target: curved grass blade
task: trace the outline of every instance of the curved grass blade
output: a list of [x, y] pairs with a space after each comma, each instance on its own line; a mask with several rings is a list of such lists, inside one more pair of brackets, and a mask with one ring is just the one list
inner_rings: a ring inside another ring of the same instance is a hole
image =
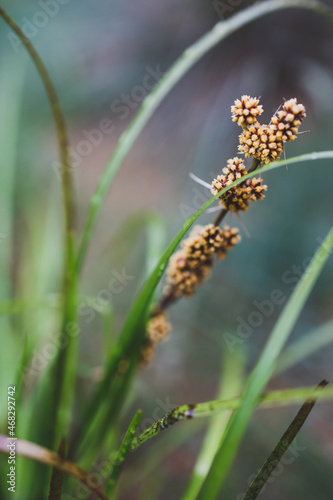
[[[69, 475], [82, 482], [102, 500], [108, 500], [107, 496], [100, 486], [94, 486], [92, 483], [90, 474], [83, 470], [75, 464], [63, 458], [58, 454], [40, 446], [25, 440], [18, 439], [15, 441], [16, 445], [16, 453], [19, 455], [55, 468]], [[9, 453], [9, 449], [7, 446], [8, 437], [4, 435], [0, 435], [0, 452]]]
[[[109, 386], [108, 405], [108, 411], [102, 411], [100, 416], [96, 416], [96, 418], [86, 425], [84, 434], [79, 445], [78, 455], [81, 456], [80, 450], [87, 456], [87, 450], [93, 450], [105, 443], [105, 435], [112, 432], [112, 428], [115, 424], [120, 411], [125, 400], [135, 372], [133, 365], [127, 371], [123, 377], [118, 377], [117, 381]], [[119, 241], [123, 240], [124, 232], [129, 233], [132, 237], [133, 246], [135, 241], [143, 231], [146, 233], [146, 256], [144, 264], [144, 275], [143, 279], [146, 279], [155, 267], [162, 252], [165, 241], [165, 223], [159, 215], [145, 211], [128, 218], [124, 225], [113, 240], [112, 245], [117, 246]], [[115, 340], [105, 352], [106, 359], [103, 365], [103, 371], [108, 366], [109, 360], [116, 345]], [[77, 441], [75, 436], [73, 442]]]
[[219, 43], [240, 28], [265, 15], [282, 9], [293, 8], [301, 8], [308, 9], [322, 16], [333, 25], [333, 10], [321, 2], [314, 0], [269, 0], [254, 5], [242, 10], [227, 20], [218, 22], [211, 30], [186, 50], [165, 74], [153, 90], [144, 100], [138, 112], [128, 127], [122, 134], [90, 202], [77, 259], [77, 272], [81, 270], [92, 234], [98, 213], [111, 184], [121, 165], [134, 143], [154, 112], [166, 96], [181, 79], [202, 57]]
[[[22, 105], [26, 67], [24, 63], [3, 54], [1, 60], [0, 89], [0, 107], [1, 111], [0, 130], [0, 145], [1, 197], [1, 222], [0, 243], [1, 249], [0, 272], [1, 277], [0, 284], [0, 301], [5, 300], [12, 296], [11, 275], [11, 264], [13, 252], [13, 227], [14, 211], [16, 162], [20, 144], [19, 140]], [[12, 330], [12, 324], [8, 318], [0, 318], [1, 343], [0, 356], [0, 393], [4, 395], [8, 386], [13, 384], [18, 353], [20, 349], [20, 340]], [[5, 419], [6, 411], [5, 405], [0, 405], [0, 420]], [[0, 497], [2, 487], [0, 484]]]
[[[224, 412], [223, 417], [219, 414], [212, 418], [208, 428], [198, 457], [195, 464], [191, 479], [181, 500], [195, 500], [199, 492], [217, 450], [219, 443], [222, 438], [232, 414], [232, 410]], [[240, 393], [244, 379], [243, 374], [245, 366], [245, 352], [239, 349], [238, 353], [233, 356], [225, 354], [222, 360], [223, 369], [221, 373], [220, 387], [218, 395], [219, 399], [229, 398]]]
[[276, 366], [277, 360], [310, 294], [321, 271], [333, 248], [333, 227], [314, 256], [299, 282], [296, 286], [291, 296], [283, 310], [266, 344], [257, 364], [251, 374], [240, 407], [235, 413], [225, 437], [216, 455], [199, 496], [199, 500], [210, 500], [215, 499], [226, 476], [231, 466], [242, 438], [249, 423], [253, 412], [264, 388], [273, 374]]
[[[117, 344], [110, 354], [103, 379], [92, 398], [82, 420], [86, 425], [90, 425], [95, 417], [96, 413], [107, 399], [111, 384], [121, 360], [134, 358], [139, 355], [139, 350], [145, 335], [145, 325], [147, 314], [155, 289], [159, 283], [165, 269], [172, 254], [183, 237], [199, 217], [219, 196], [238, 184], [249, 178], [285, 165], [285, 160], [280, 160], [265, 166], [253, 172], [247, 174], [236, 181], [206, 202], [195, 214], [186, 221], [182, 229], [173, 240], [161, 257], [156, 267], [142, 287], [136, 299], [129, 312], [122, 329]], [[312, 153], [302, 155], [288, 159], [288, 166], [305, 161], [333, 158], [333, 151], [324, 151], [326, 152]], [[80, 442], [83, 431], [82, 423], [78, 428], [77, 435], [75, 441]]]
[[[62, 319], [59, 336], [71, 325], [77, 326], [77, 318], [75, 261], [76, 260], [75, 241], [76, 226], [75, 221], [75, 204], [74, 189], [68, 139], [65, 121], [56, 91], [51, 78], [42, 60], [31, 42], [18, 25], [4, 9], [0, 6], [0, 16], [21, 41], [29, 54], [44, 86], [51, 109], [56, 131], [61, 167], [61, 178], [64, 213], [64, 245], [63, 250], [62, 289], [64, 304]], [[32, 419], [31, 436], [36, 436], [36, 440], [48, 448], [53, 448], [61, 435], [68, 433], [72, 416], [71, 414], [75, 385], [77, 350], [77, 336], [70, 335], [66, 346], [62, 349], [58, 349], [56, 356], [49, 370], [47, 383], [43, 380], [38, 393], [39, 400], [33, 409], [35, 412]], [[45, 478], [41, 476], [38, 482], [33, 479], [35, 475], [39, 475], [39, 471], [28, 474], [34, 492], [31, 496], [43, 495], [48, 485]], [[32, 468], [37, 470], [36, 464], [32, 463]], [[24, 484], [28, 492], [30, 485]], [[39, 409], [43, 407], [43, 412]]]
[[126, 472], [127, 477], [131, 477], [131, 482], [126, 481], [126, 478], [120, 479], [122, 491], [126, 499], [126, 493], [129, 495], [130, 490], [139, 483], [144, 481], [145, 487], [149, 489], [150, 482], [154, 475], [157, 469], [161, 470], [163, 462], [173, 453], [182, 446], [197, 433], [202, 430], [205, 425], [203, 420], [197, 419], [190, 424], [192, 425], [179, 428], [174, 428], [172, 433], [162, 435], [159, 440], [156, 440], [149, 449], [145, 450], [145, 459], [139, 470], [135, 461], [128, 465]]
[[[238, 397], [226, 400], [215, 400], [202, 403], [180, 406], [168, 413], [160, 419], [138, 436], [133, 439], [132, 446], [133, 450], [159, 434], [170, 426], [179, 421], [211, 417], [223, 411], [233, 411], [239, 408], [242, 403], [242, 397]], [[313, 387], [300, 387], [300, 388], [284, 390], [274, 391], [263, 394], [259, 399], [257, 405], [257, 409], [267, 409], [298, 404], [313, 395]], [[333, 386], [329, 386], [324, 393], [320, 395], [320, 399], [329, 401], [333, 400]]]
[[325, 388], [328, 383], [327, 381], [323, 380], [317, 387], [312, 398], [307, 400], [303, 405], [279, 441], [277, 445], [271, 454], [267, 459], [259, 471], [245, 494], [242, 498], [242, 500], [255, 500], [259, 495], [262, 489], [272, 473], [279, 463], [285, 453], [301, 429], [313, 408], [318, 398], [318, 392]]
[[142, 415], [142, 411], [138, 410], [136, 413], [129, 426], [122, 443], [116, 457], [112, 473], [108, 481], [106, 490], [108, 495], [111, 495], [116, 485], [124, 463], [128, 454], [131, 450], [131, 446], [136, 432], [141, 422]]

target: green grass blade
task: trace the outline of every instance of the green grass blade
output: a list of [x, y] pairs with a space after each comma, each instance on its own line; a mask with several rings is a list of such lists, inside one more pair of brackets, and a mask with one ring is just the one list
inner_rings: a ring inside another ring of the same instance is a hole
[[[174, 428], [172, 432], [173, 433], [162, 435], [160, 439], [155, 441], [149, 449], [145, 451], [144, 459], [139, 470], [135, 461], [128, 465], [126, 472], [126, 478], [121, 479], [121, 484], [122, 492], [126, 499], [126, 493], [129, 494], [129, 490], [138, 483], [144, 482], [145, 486], [149, 489], [150, 482], [155, 476], [156, 470], [163, 470], [163, 463], [169, 455], [173, 453], [203, 428], [206, 423], [202, 420], [198, 419], [191, 422], [191, 425], [180, 428]], [[130, 482], [126, 479], [130, 477]]]
[[[117, 381], [109, 387], [109, 395], [107, 398], [107, 403], [108, 409], [103, 409], [101, 417], [97, 416], [92, 420], [86, 420], [85, 431], [84, 435], [80, 440], [78, 455], [81, 456], [80, 450], [84, 450], [85, 456], [88, 449], [94, 450], [96, 446], [101, 446], [105, 441], [105, 435], [110, 433], [122, 408], [122, 404], [126, 400], [127, 394], [131, 386], [131, 381], [134, 375], [133, 365], [123, 377], [118, 377]], [[135, 237], [132, 241], [133, 245], [139, 234], [144, 230], [147, 235], [145, 266], [145, 279], [152, 271], [152, 266], [155, 267], [159, 257], [162, 252], [165, 241], [165, 224], [161, 217], [153, 213], [147, 212], [142, 212], [132, 217], [130, 217], [119, 231], [115, 239], [116, 245], [121, 235], [128, 232], [133, 236], [133, 232], [132, 228], [135, 229]], [[111, 343], [109, 342], [110, 346], [106, 351], [107, 360], [104, 364], [103, 368], [107, 369], [109, 359], [113, 354], [113, 349], [117, 348], [115, 342]], [[111, 332], [106, 331], [105, 334], [107, 338]]]
[[98, 213], [111, 184], [121, 165], [134, 143], [154, 112], [164, 99], [181, 79], [202, 57], [219, 43], [240, 28], [261, 17], [278, 10], [289, 8], [302, 8], [311, 10], [323, 16], [327, 20], [333, 24], [333, 10], [317, 0], [269, 0], [249, 7], [236, 14], [227, 20], [218, 22], [211, 30], [186, 50], [165, 74], [153, 90], [144, 100], [138, 112], [130, 124], [121, 136], [94, 194], [91, 199], [80, 245], [77, 262], [78, 272], [82, 267]]
[[274, 372], [278, 358], [307, 300], [322, 269], [332, 250], [333, 244], [333, 227], [314, 256], [283, 310], [250, 377], [240, 406], [232, 420], [225, 438], [220, 447], [198, 498], [202, 500], [210, 500], [215, 499], [235, 457], [239, 445], [251, 418], [253, 412], [263, 390]]
[[112, 304], [107, 304], [101, 309], [100, 313], [102, 322], [102, 329], [104, 345], [104, 356], [103, 362], [106, 362], [107, 353], [112, 349], [115, 343], [115, 337], [114, 316], [114, 312]]
[[153, 214], [151, 214], [147, 222], [147, 245], [146, 256], [145, 275], [145, 279], [147, 279], [154, 269], [159, 260], [160, 256], [161, 255], [166, 244], [166, 228], [164, 220], [160, 216]]
[[112, 499], [113, 498], [112, 494], [116, 485], [124, 463], [128, 454], [131, 450], [131, 445], [136, 432], [141, 422], [142, 415], [142, 411], [138, 410], [136, 413], [129, 426], [122, 443], [116, 457], [113, 469], [107, 485], [106, 491], [109, 497], [110, 494]]
[[[0, 232], [0, 301], [8, 301], [12, 294], [11, 280], [13, 251], [12, 247], [13, 229], [15, 179], [15, 174], [17, 155], [19, 148], [19, 140], [21, 109], [26, 68], [23, 62], [4, 56], [1, 63], [0, 84], [0, 107], [1, 111], [0, 130], [0, 162], [1, 180], [0, 191], [1, 209]], [[0, 354], [0, 393], [5, 394], [8, 386], [14, 383], [17, 356], [20, 351], [20, 340], [18, 335], [14, 335], [11, 324], [8, 318], [0, 318], [0, 341], [1, 345]], [[5, 417], [6, 411], [5, 405], [0, 405], [0, 421]]]
[[[222, 194], [238, 184], [249, 178], [285, 165], [285, 160], [281, 160], [267, 165], [253, 172], [247, 174], [233, 183], [206, 202], [195, 214], [186, 221], [182, 229], [173, 240], [163, 254], [154, 270], [144, 284], [137, 297], [128, 314], [120, 334], [119, 340], [112, 352], [107, 366], [105, 371], [104, 378], [97, 388], [90, 402], [82, 421], [87, 425], [91, 425], [99, 408], [107, 399], [111, 384], [117, 370], [119, 364], [122, 359], [134, 359], [138, 357], [141, 345], [145, 335], [145, 325], [148, 313], [148, 309], [155, 290], [159, 283], [165, 269], [172, 254], [181, 240], [203, 212]], [[288, 165], [308, 161], [333, 158], [333, 151], [328, 151], [324, 152], [304, 154], [299, 156], [288, 159]], [[77, 437], [79, 441], [83, 432], [82, 424], [78, 429], [78, 433]]]
[[315, 329], [306, 335], [302, 336], [298, 341], [296, 341], [282, 353], [278, 360], [275, 374], [283, 372], [319, 350], [327, 346], [333, 342], [333, 321], [330, 321]]
[[[210, 417], [218, 413], [225, 411], [232, 411], [241, 408], [243, 397], [237, 397], [226, 400], [215, 400], [207, 402], [189, 405], [183, 405], [176, 408], [164, 416], [138, 436], [133, 439], [132, 448], [134, 450], [150, 439], [155, 437], [172, 424], [182, 420], [189, 420]], [[256, 406], [259, 409], [273, 408], [297, 404], [303, 402], [305, 398], [313, 396], [313, 387], [300, 387], [298, 388], [268, 392], [260, 396]], [[324, 393], [320, 395], [321, 400], [331, 401], [333, 398], [333, 386], [329, 386]]]
[[[233, 411], [225, 411], [223, 415], [217, 415], [211, 419], [202, 447], [196, 462], [191, 479], [181, 500], [195, 500], [205, 479], [217, 450], [219, 443], [226, 429]], [[234, 356], [225, 355], [223, 361], [223, 369], [221, 375], [220, 388], [217, 395], [219, 399], [229, 398], [235, 396], [241, 392], [243, 377], [243, 373], [245, 362], [245, 355], [240, 349]]]
[[[285, 453], [301, 429], [313, 408], [317, 400], [317, 395], [314, 394], [313, 398], [310, 399], [305, 402], [281, 438], [273, 451], [267, 459], [259, 471], [245, 494], [242, 498], [242, 500], [255, 500], [258, 496], [272, 473], [279, 463]], [[318, 393], [318, 390], [322, 390], [329, 382], [322, 381], [317, 388], [315, 392]]]

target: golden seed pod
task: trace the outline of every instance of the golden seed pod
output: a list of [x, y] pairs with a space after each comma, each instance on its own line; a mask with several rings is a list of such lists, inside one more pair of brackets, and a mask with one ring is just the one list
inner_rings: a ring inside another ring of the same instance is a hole
[[252, 157], [265, 164], [279, 159], [283, 150], [283, 143], [282, 139], [277, 132], [276, 125], [261, 125], [257, 124], [251, 126], [243, 131], [243, 132], [239, 137], [239, 151], [245, 154], [245, 157]]
[[149, 339], [156, 343], [162, 342], [162, 341], [166, 340], [171, 330], [171, 326], [167, 319], [167, 315], [165, 311], [153, 316], [148, 322], [147, 327], [147, 332]]
[[271, 124], [275, 127], [277, 136], [284, 142], [295, 140], [298, 132], [299, 127], [302, 122], [303, 118], [306, 116], [306, 112], [305, 108], [302, 104], [298, 104], [296, 97], [285, 102], [281, 110], [278, 110], [273, 116], [271, 120]]
[[242, 127], [247, 127], [257, 122], [257, 118], [263, 111], [262, 105], [259, 105], [259, 99], [251, 97], [247, 95], [243, 95], [240, 99], [235, 100], [234, 104], [231, 108], [232, 114], [232, 120]]

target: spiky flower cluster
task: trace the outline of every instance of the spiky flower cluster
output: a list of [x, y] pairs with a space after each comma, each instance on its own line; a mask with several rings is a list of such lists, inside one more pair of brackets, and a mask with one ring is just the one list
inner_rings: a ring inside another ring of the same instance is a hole
[[296, 97], [285, 102], [282, 110], [278, 110], [272, 118], [271, 122], [272, 126], [276, 127], [277, 132], [277, 136], [284, 142], [295, 140], [300, 125], [303, 119], [306, 115], [305, 107], [301, 104], [298, 104]]
[[[214, 262], [214, 256], [220, 259], [225, 259], [228, 251], [234, 247], [241, 239], [236, 228], [225, 227], [221, 230], [218, 225], [228, 210], [235, 212], [248, 210], [250, 202], [263, 199], [267, 186], [263, 184], [261, 178], [241, 179], [248, 173], [241, 158], [235, 157], [227, 160], [227, 165], [217, 177], [212, 181], [211, 191], [214, 196], [219, 194], [220, 202], [223, 207], [214, 225], [198, 226], [194, 227], [189, 237], [182, 242], [180, 250], [174, 253], [170, 260], [167, 272], [167, 283], [160, 302], [153, 312], [147, 326], [147, 336], [141, 349], [141, 365], [146, 366], [154, 355], [157, 344], [166, 338], [170, 330], [170, 325], [167, 320], [165, 309], [174, 301], [183, 296], [192, 296], [200, 283], [206, 280], [210, 275]], [[263, 108], [259, 103], [259, 99], [244, 94], [241, 99], [237, 99], [231, 107], [233, 121], [244, 129], [239, 137], [239, 151], [254, 159], [249, 171], [253, 171], [262, 163], [266, 164], [279, 159], [283, 150], [284, 143], [295, 139], [301, 122], [306, 115], [304, 105], [298, 104], [296, 98], [288, 100], [273, 116], [269, 125], [259, 124], [258, 117], [263, 113]], [[240, 182], [235, 186], [229, 186], [236, 181]], [[224, 194], [219, 193], [229, 187]]]
[[165, 290], [166, 295], [170, 293], [170, 287], [176, 295], [192, 296], [198, 285], [209, 277], [214, 260], [214, 255], [221, 259], [225, 257], [228, 250], [240, 241], [237, 228], [230, 229], [227, 225], [223, 230], [213, 224], [205, 226], [196, 226], [193, 230], [188, 238], [183, 241], [181, 248], [171, 257], [167, 273], [167, 286]]
[[148, 337], [155, 343], [159, 343], [167, 338], [171, 330], [171, 326], [168, 321], [166, 312], [162, 311], [154, 315], [149, 321], [147, 325], [147, 329]]
[[[221, 195], [220, 202], [226, 210], [230, 210], [231, 212], [246, 211], [248, 208], [250, 201], [257, 201], [264, 197], [264, 192], [267, 188], [267, 186], [262, 184], [261, 179], [256, 178], [252, 178], [231, 188], [225, 193]], [[213, 179], [211, 193], [215, 195], [222, 190], [229, 186], [235, 181], [246, 175], [247, 173], [242, 159], [236, 157], [228, 160], [227, 165], [222, 171], [224, 175], [218, 175], [216, 179]]]
[[257, 122], [257, 116], [261, 115], [263, 111], [263, 107], [259, 103], [259, 99], [251, 97], [247, 95], [243, 95], [240, 99], [235, 100], [234, 104], [231, 108], [232, 114], [232, 120], [236, 122], [240, 126], [247, 127]]
[[302, 104], [298, 104], [296, 97], [285, 102], [281, 110], [278, 110], [273, 116], [269, 125], [262, 125], [257, 121], [256, 117], [260, 115], [262, 111], [262, 106], [258, 106], [259, 100], [248, 96], [242, 96], [241, 100], [236, 100], [234, 106], [231, 107], [232, 113], [232, 120], [237, 122], [237, 124], [243, 127], [243, 131], [239, 138], [239, 151], [245, 154], [245, 157], [253, 157], [261, 163], [266, 164], [279, 159], [283, 150], [283, 144], [288, 141], [296, 139], [296, 135], [299, 127], [303, 119], [306, 115], [305, 108]]
[[223, 231], [222, 229], [223, 235], [223, 237], [220, 246], [217, 248], [216, 253], [217, 257], [221, 260], [223, 260], [226, 256], [228, 251], [232, 249], [236, 244], [240, 242], [241, 238], [241, 236], [237, 233], [239, 233], [238, 228], [232, 228], [228, 226], [224, 226]]
[[157, 344], [167, 339], [168, 336], [171, 330], [171, 326], [167, 318], [167, 313], [164, 311], [159, 311], [152, 316], [147, 325], [147, 336], [144, 341], [143, 345], [141, 349], [140, 360], [140, 365], [143, 367], [147, 367], [153, 358], [156, 351]]
[[239, 137], [239, 151], [245, 154], [245, 157], [252, 157], [265, 164], [279, 159], [283, 150], [283, 141], [278, 138], [276, 127], [273, 125], [264, 125], [254, 124], [243, 131], [243, 132]]

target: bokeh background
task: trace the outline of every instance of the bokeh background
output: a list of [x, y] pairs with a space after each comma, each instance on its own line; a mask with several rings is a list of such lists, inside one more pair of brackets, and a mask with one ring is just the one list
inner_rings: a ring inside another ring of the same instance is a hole
[[[306, 106], [307, 116], [297, 141], [286, 145], [286, 158], [303, 153], [332, 149], [333, 119], [333, 32], [324, 20], [306, 11], [289, 9], [264, 17], [238, 31], [204, 57], [170, 93], [147, 125], [121, 169], [102, 208], [80, 286], [83, 294], [112, 302], [116, 333], [144, 277], [146, 245], [155, 236], [155, 254], [159, 254], [185, 221], [209, 197], [209, 192], [189, 178], [190, 171], [209, 182], [237, 152], [239, 128], [230, 120], [230, 104], [243, 94], [261, 97], [266, 123], [284, 98], [296, 97]], [[53, 77], [67, 120], [74, 160], [78, 215], [78, 227], [82, 229], [90, 198], [122, 131], [129, 123], [147, 92], [143, 85], [148, 76], [165, 72], [181, 53], [219, 20], [254, 2], [224, 2], [225, 13], [209, 0], [177, 0], [124, 2], [93, 0], [58, 2], [58, 11], [43, 22], [40, 3], [28, 0], [2, 0], [2, 4], [21, 26], [31, 30], [31, 38]], [[241, 229], [242, 243], [215, 267], [213, 276], [191, 300], [182, 300], [169, 310], [173, 329], [169, 341], [160, 346], [152, 366], [138, 375], [128, 413], [123, 416], [123, 430], [134, 408], [142, 407], [148, 423], [157, 408], [160, 417], [165, 407], [214, 399], [224, 358], [237, 355], [225, 340], [225, 333], [236, 334], [240, 316], [245, 322], [256, 308], [254, 301], [266, 301], [274, 289], [280, 289], [287, 299], [292, 283], [282, 278], [287, 270], [294, 279], [332, 225], [333, 201], [332, 193], [333, 177], [332, 162], [326, 160], [278, 169], [264, 176], [269, 188], [264, 201], [254, 205], [241, 217], [250, 237]], [[1, 300], [51, 300], [59, 289], [62, 240], [62, 212], [54, 128], [45, 94], [36, 72], [23, 48], [14, 41], [4, 23], [0, 23], [0, 172]], [[323, 500], [331, 497], [333, 486], [331, 470], [333, 462], [332, 404], [318, 404], [297, 441], [302, 450], [260, 496], [264, 499]], [[189, 478], [204, 433], [195, 422], [178, 424], [177, 437], [190, 438], [173, 453], [166, 453], [167, 440], [162, 437], [130, 457], [120, 499], [178, 499]], [[296, 412], [296, 407], [257, 413], [248, 431], [221, 498], [236, 499], [277, 442]], [[13, 377], [25, 336], [34, 349], [43, 344], [56, 326], [57, 312], [52, 307], [1, 317], [1, 394]], [[82, 401], [98, 372], [104, 350], [100, 318], [84, 302], [81, 321], [79, 389]], [[332, 292], [333, 262], [330, 258], [293, 333], [292, 341], [332, 318]], [[269, 388], [281, 388], [318, 383], [323, 378], [333, 381], [333, 348], [327, 348], [273, 379]], [[283, 306], [278, 306], [235, 350], [247, 356], [246, 371], [254, 364]], [[114, 128], [86, 150], [81, 143], [106, 119], [111, 120]], [[107, 292], [109, 280], [123, 271], [130, 277], [118, 293]], [[154, 213], [156, 229], [147, 233], [146, 223]], [[205, 214], [199, 222], [210, 223], [215, 215]], [[34, 381], [27, 388], [27, 398], [33, 391]], [[234, 214], [229, 223], [240, 226]], [[1, 419], [5, 410], [1, 402]]]

